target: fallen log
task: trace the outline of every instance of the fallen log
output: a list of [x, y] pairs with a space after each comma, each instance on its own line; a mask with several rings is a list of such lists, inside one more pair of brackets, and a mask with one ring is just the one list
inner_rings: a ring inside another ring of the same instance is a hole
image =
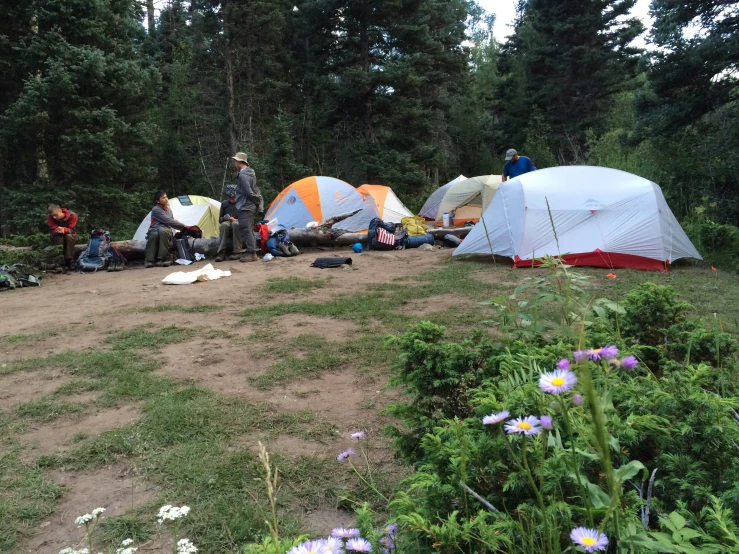
[[[367, 244], [367, 233], [346, 233], [334, 238], [330, 233], [313, 230], [295, 228], [288, 231], [291, 239], [298, 247], [347, 247], [356, 243]], [[127, 240], [129, 241], [117, 241], [112, 243], [128, 261], [144, 260], [146, 241]], [[195, 251], [212, 258], [216, 255], [219, 242], [219, 238], [195, 239]], [[453, 229], [435, 229], [427, 231], [437, 240], [441, 240], [448, 233], [463, 239], [469, 232], [471, 228], [455, 228]], [[76, 244], [75, 251], [78, 256], [85, 248], [86, 243]], [[19, 247], [15, 250], [30, 250], [30, 247]]]

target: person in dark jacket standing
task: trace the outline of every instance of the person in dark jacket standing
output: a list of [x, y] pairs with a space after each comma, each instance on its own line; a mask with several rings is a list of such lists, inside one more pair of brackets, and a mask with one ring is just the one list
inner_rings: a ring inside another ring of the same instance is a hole
[[240, 232], [246, 251], [245, 255], [240, 258], [240, 262], [251, 262], [259, 260], [256, 253], [256, 243], [253, 230], [256, 214], [264, 212], [264, 202], [257, 185], [255, 171], [248, 166], [247, 155], [240, 151], [232, 157], [235, 167], [239, 170], [236, 193], [237, 193], [236, 202]]
[[74, 267], [75, 255], [75, 247], [77, 240], [77, 233], [76, 229], [77, 219], [77, 215], [73, 212], [56, 204], [50, 204], [48, 208], [47, 223], [50, 229], [52, 244], [62, 246], [65, 267], [64, 270], [70, 270]]
[[186, 226], [175, 219], [169, 206], [166, 192], [160, 190], [154, 193], [154, 206], [151, 212], [151, 222], [146, 239], [145, 268], [158, 267], [167, 267], [171, 265], [171, 250], [173, 235], [172, 229], [182, 229]]
[[243, 253], [243, 244], [241, 236], [238, 218], [238, 209], [236, 204], [237, 194], [235, 185], [228, 185], [226, 188], [226, 199], [221, 204], [219, 220], [220, 225], [218, 253], [214, 261], [219, 262], [225, 260], [229, 239], [231, 239], [233, 249], [233, 253], [229, 258], [233, 260], [239, 259]]

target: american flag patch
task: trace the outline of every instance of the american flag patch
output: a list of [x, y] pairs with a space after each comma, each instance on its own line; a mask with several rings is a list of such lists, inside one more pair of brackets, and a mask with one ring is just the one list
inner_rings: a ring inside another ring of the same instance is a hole
[[394, 233], [391, 233], [381, 227], [377, 227], [377, 238], [378, 242], [389, 245], [394, 246], [396, 241], [396, 237]]

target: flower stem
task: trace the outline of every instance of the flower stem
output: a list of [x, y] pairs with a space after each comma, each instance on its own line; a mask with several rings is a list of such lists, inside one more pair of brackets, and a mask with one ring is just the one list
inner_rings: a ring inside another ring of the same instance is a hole
[[347, 460], [350, 466], [362, 482], [366, 484], [370, 488], [380, 497], [386, 502], [389, 502], [389, 499], [379, 491], [373, 483], [368, 482], [366, 478], [365, 478], [360, 474], [355, 466], [351, 461], [352, 460]]
[[558, 399], [564, 415], [565, 426], [570, 442], [572, 454], [572, 458], [570, 461], [572, 465], [570, 469], [574, 472], [579, 486], [581, 495], [585, 504], [589, 522], [591, 529], [594, 525], [591, 507], [591, 499], [582, 481], [577, 461], [574, 436], [567, 406], [563, 399], [558, 396]]

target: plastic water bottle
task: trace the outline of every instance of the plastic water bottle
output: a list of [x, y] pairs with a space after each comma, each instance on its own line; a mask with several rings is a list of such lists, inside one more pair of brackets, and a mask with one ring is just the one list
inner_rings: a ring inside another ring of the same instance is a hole
[[448, 229], [450, 221], [448, 212], [444, 212], [443, 215], [443, 227]]

